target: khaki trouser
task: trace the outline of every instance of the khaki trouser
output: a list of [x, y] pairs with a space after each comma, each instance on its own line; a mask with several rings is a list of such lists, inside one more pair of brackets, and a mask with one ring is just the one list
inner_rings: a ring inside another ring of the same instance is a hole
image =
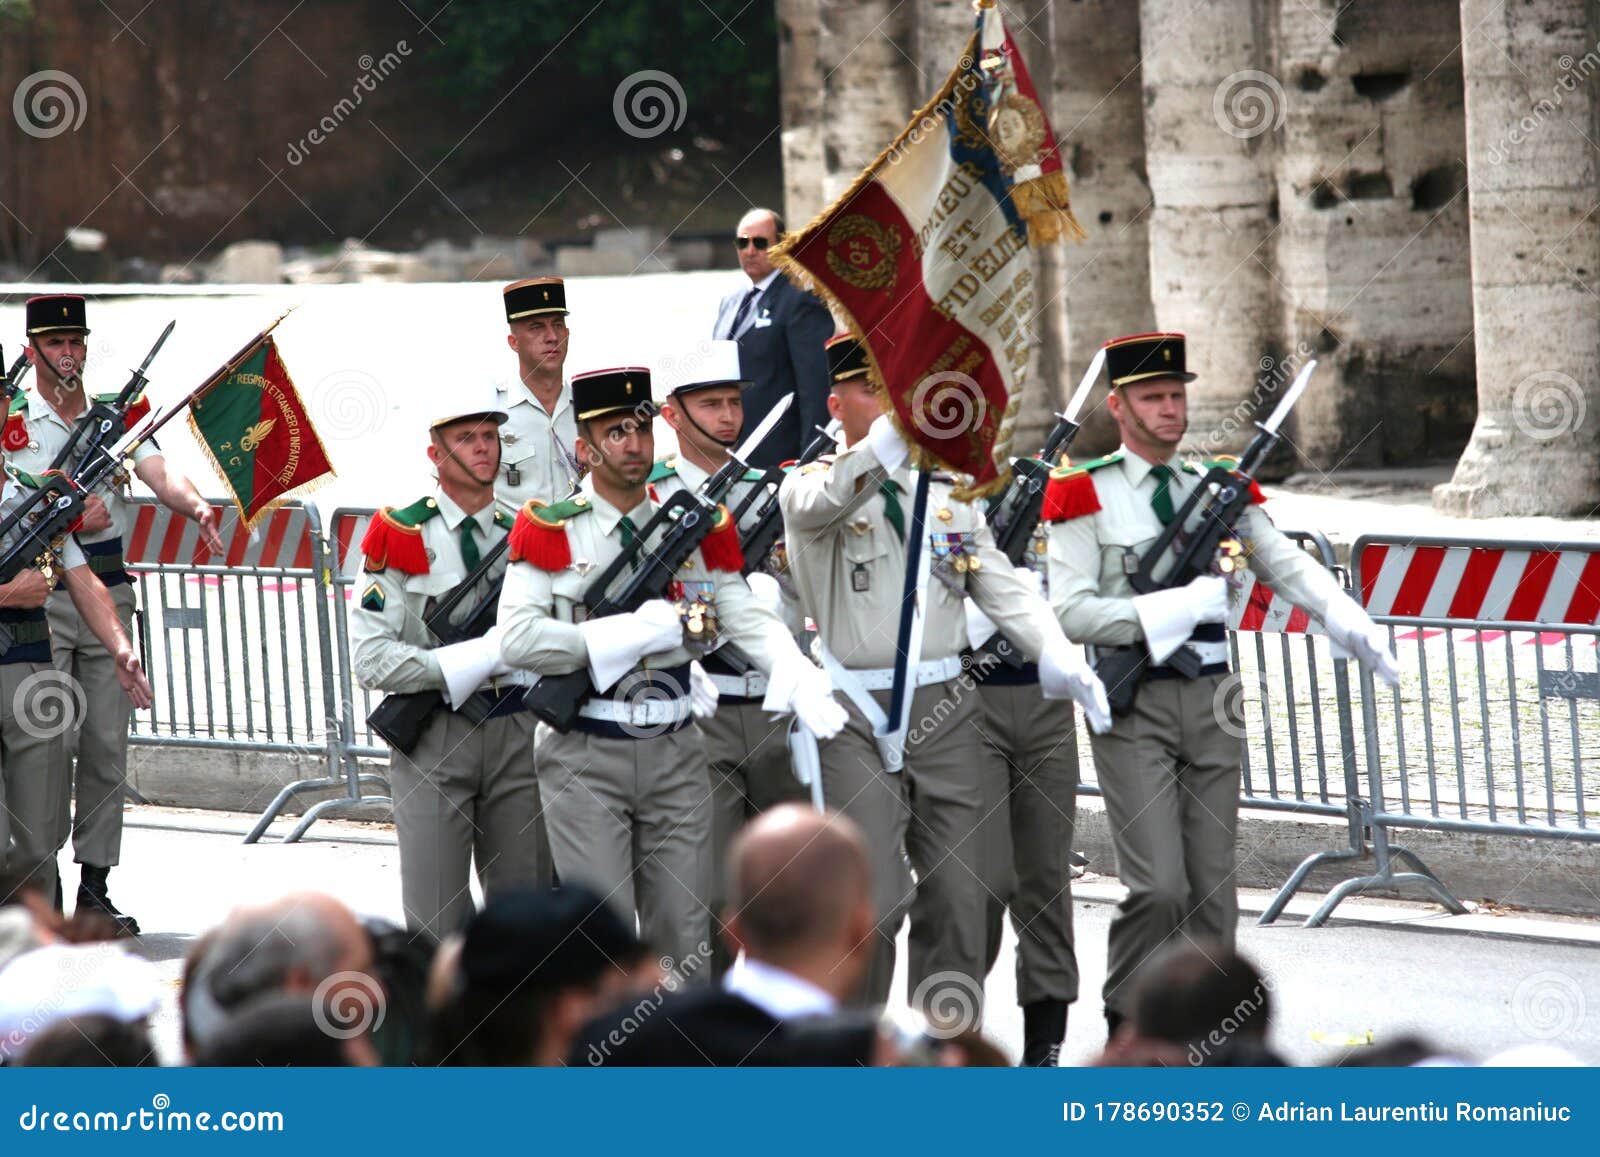
[[[893, 971], [895, 938], [906, 913], [911, 913], [908, 968], [911, 1002], [926, 1008], [950, 1003], [940, 999], [943, 990], [960, 990], [975, 1014], [980, 1011], [985, 942], [985, 913], [992, 882], [983, 879], [979, 832], [985, 809], [980, 772], [981, 743], [975, 724], [979, 710], [975, 685], [964, 679], [919, 688], [913, 696], [904, 770], [896, 775], [885, 772], [867, 720], [844, 695], [850, 718], [844, 731], [820, 747], [826, 805], [850, 816], [864, 829], [872, 871], [879, 943], [866, 983], [866, 1000], [875, 1004], [887, 1003]], [[886, 711], [890, 692], [874, 692], [873, 696]]]
[[650, 948], [673, 962], [666, 966], [690, 973], [708, 968], [711, 951], [711, 845], [710, 790], [704, 738], [694, 724], [672, 732], [639, 739], [598, 736], [576, 729], [564, 734], [540, 726], [534, 750], [556, 872], [563, 882], [582, 883], [594, 889], [621, 913], [638, 913], [641, 936]]
[[509, 888], [548, 886], [550, 863], [532, 754], [533, 717], [525, 713], [471, 724], [453, 712], [441, 711], [425, 730], [411, 755], [392, 752], [390, 774], [401, 866], [402, 899], [408, 928], [440, 938], [463, 927], [474, 912], [468, 877], [474, 865], [486, 898]]
[[806, 802], [810, 792], [793, 777], [787, 745], [789, 716], [777, 716], [762, 710], [759, 702], [731, 702], [723, 700], [711, 718], [696, 720], [705, 737], [711, 788], [712, 863], [711, 888], [714, 928], [719, 930], [713, 949], [713, 959], [719, 974], [732, 964], [733, 954], [720, 933], [722, 911], [726, 897], [727, 858], [733, 840], [745, 823], [761, 812], [785, 802]]
[[[62, 685], [49, 662], [20, 662], [0, 665], [0, 861], [9, 873], [29, 876], [50, 898], [56, 881], [56, 779], [61, 761], [62, 734], [69, 721]], [[0, 903], [12, 899], [0, 895]]]
[[1230, 697], [1218, 693], [1225, 675], [1148, 681], [1140, 688], [1133, 710], [1104, 735], [1092, 736], [1092, 747], [1117, 857], [1118, 875], [1130, 890], [1111, 923], [1104, 999], [1106, 1008], [1130, 1015], [1130, 978], [1180, 930], [1192, 937], [1211, 937], [1231, 946], [1236, 933], [1235, 846], [1243, 721]]
[[[54, 784], [56, 796], [56, 848], [64, 847], [70, 835], [75, 862], [110, 868], [120, 863], [129, 727], [132, 706], [117, 678], [115, 659], [92, 633], [65, 590], [52, 592], [47, 605], [55, 669], [71, 677], [81, 689], [84, 716], [65, 731]], [[134, 639], [133, 618], [137, 600], [132, 583], [108, 588], [125, 633]]]
[[1047, 999], [1074, 1001], [1078, 993], [1078, 971], [1074, 952], [1071, 870], [1079, 766], [1074, 704], [1069, 700], [1044, 700], [1037, 684], [1016, 686], [983, 684], [979, 692], [984, 711], [979, 726], [985, 744], [985, 783], [991, 802], [985, 826], [984, 853], [993, 858], [985, 875], [996, 880], [1009, 878], [1011, 887], [989, 900], [986, 964], [991, 970], [999, 952], [1007, 908], [1017, 936], [1016, 989], [1020, 1006]]

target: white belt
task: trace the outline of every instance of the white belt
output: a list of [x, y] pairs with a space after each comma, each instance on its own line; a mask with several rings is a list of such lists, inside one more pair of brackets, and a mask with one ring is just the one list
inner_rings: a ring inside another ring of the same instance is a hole
[[768, 685], [767, 676], [757, 670], [752, 670], [742, 675], [736, 675], [712, 672], [707, 674], [721, 695], [745, 698], [764, 698]]
[[685, 722], [692, 715], [689, 697], [671, 699], [642, 698], [631, 702], [597, 698], [586, 700], [579, 708], [579, 715], [588, 719], [640, 727], [650, 727]]
[[[930, 660], [919, 663], [914, 669], [914, 686], [919, 687], [945, 682], [960, 676], [966, 668], [960, 655], [954, 655], [941, 660]], [[848, 672], [866, 690], [892, 690], [895, 668], [873, 669], [852, 669]]]

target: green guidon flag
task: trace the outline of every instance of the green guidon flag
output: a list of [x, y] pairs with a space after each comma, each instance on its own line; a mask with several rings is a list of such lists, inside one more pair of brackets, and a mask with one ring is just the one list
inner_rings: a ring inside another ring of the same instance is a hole
[[294, 494], [335, 473], [332, 466], [272, 339], [269, 335], [224, 377], [191, 405], [189, 421], [248, 526]]

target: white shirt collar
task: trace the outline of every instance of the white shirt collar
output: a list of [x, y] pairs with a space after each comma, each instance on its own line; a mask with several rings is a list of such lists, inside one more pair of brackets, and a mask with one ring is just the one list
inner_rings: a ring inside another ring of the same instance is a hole
[[774, 269], [765, 277], [761, 281], [753, 283], [752, 288], [765, 292], [779, 275], [781, 271]]
[[460, 524], [470, 517], [476, 521], [481, 531], [487, 533], [493, 525], [496, 505], [492, 502], [470, 516], [445, 493], [443, 488], [436, 485], [434, 497], [446, 527], [452, 532], [459, 532]]
[[837, 1011], [838, 1003], [831, 995], [810, 982], [785, 970], [745, 955], [738, 959], [724, 978], [724, 989], [749, 1001], [780, 1021], [810, 1016], [829, 1015]]

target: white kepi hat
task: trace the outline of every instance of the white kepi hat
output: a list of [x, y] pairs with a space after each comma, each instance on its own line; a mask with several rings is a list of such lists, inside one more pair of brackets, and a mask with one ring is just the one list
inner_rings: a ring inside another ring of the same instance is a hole
[[434, 429], [467, 418], [487, 416], [499, 426], [508, 420], [499, 392], [492, 384], [457, 388], [441, 388], [436, 391], [431, 404], [429, 428]]
[[738, 342], [730, 340], [706, 340], [672, 358], [665, 359], [656, 369], [654, 377], [667, 396], [720, 386], [744, 387], [753, 384], [742, 374]]

